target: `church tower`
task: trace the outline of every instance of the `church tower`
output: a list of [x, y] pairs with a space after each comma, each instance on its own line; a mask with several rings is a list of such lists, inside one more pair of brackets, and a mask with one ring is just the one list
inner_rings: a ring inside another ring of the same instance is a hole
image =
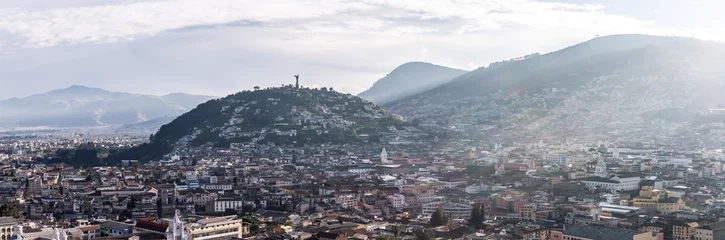
[[381, 163], [383, 164], [387, 164], [389, 163], [388, 158], [388, 154], [386, 150], [386, 148], [383, 148], [380, 154]]
[[595, 168], [595, 176], [600, 177], [607, 178], [608, 176], [607, 167], [605, 162], [603, 161], [605, 160], [599, 160], [596, 165]]
[[499, 176], [504, 175], [506, 171], [505, 172], [505, 167], [504, 163], [500, 163], [495, 166], [495, 171], [494, 175]]
[[189, 239], [187, 231], [186, 233], [184, 227], [184, 223], [180, 218], [180, 211], [176, 209], [175, 214], [173, 220], [174, 221], [170, 223], [168, 228], [167, 229], [166, 236], [167, 240], [185, 240]]

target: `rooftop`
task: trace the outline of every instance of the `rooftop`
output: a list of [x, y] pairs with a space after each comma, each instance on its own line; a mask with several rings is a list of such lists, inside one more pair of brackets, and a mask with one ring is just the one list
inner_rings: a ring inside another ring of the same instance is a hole
[[634, 239], [634, 235], [638, 235], [643, 233], [641, 232], [624, 229], [612, 228], [597, 226], [582, 226], [574, 225], [572, 226], [567, 226], [566, 230], [562, 232], [565, 235], [595, 240], [629, 240]]
[[11, 217], [0, 217], [0, 226], [8, 226], [12, 225], [13, 226], [18, 224], [18, 220], [15, 219]]

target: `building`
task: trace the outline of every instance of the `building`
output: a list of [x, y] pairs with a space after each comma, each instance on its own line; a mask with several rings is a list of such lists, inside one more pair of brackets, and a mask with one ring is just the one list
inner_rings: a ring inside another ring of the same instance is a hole
[[15, 219], [11, 217], [0, 217], [0, 239], [11, 239], [14, 233], [14, 228], [17, 224], [18, 226], [18, 221]]
[[114, 221], [108, 221], [101, 224], [100, 223], [101, 233], [105, 236], [116, 236], [120, 235], [131, 234], [133, 231], [133, 225], [128, 224]]
[[528, 204], [530, 205], [525, 205], [520, 208], [520, 216], [522, 220], [531, 221], [535, 221], [537, 220], [536, 211], [536, 206], [532, 204]]
[[400, 209], [401, 209], [407, 206], [406, 202], [406, 198], [404, 195], [400, 194], [395, 194], [387, 196], [387, 198], [393, 208]]
[[238, 210], [242, 209], [244, 201], [240, 198], [220, 198], [218, 199], [213, 201], [209, 203], [208, 209], [214, 209], [214, 212], [221, 213], [225, 212], [227, 209]]
[[699, 224], [695, 222], [690, 222], [692, 223], [676, 223], [672, 225], [672, 228], [673, 240], [693, 240], [694, 238], [695, 229], [699, 226]]
[[598, 226], [587, 226], [571, 225], [573, 226], [568, 226], [562, 231], [551, 231], [550, 239], [555, 240], [657, 240], [662, 233], [642, 232], [624, 229]]
[[427, 203], [422, 205], [422, 214], [425, 216], [429, 216], [436, 211], [439, 207], [443, 206], [443, 211], [446, 215], [450, 215], [454, 219], [466, 219], [470, 217], [470, 213], [473, 208], [470, 204], [466, 204], [449, 202], [433, 202]]
[[237, 238], [241, 239], [245, 235], [250, 233], [249, 225], [245, 223], [240, 219], [235, 219], [235, 216], [230, 216], [226, 217], [221, 217], [204, 219], [200, 220], [195, 223], [185, 226], [185, 230], [189, 235], [189, 240], [200, 240], [223, 239]]
[[360, 196], [361, 195], [356, 192], [350, 191], [343, 191], [339, 192], [336, 192], [333, 194], [335, 198], [335, 202], [340, 205], [344, 208], [357, 208], [360, 200]]
[[664, 214], [668, 214], [681, 211], [685, 206], [685, 205], [684, 201], [678, 198], [672, 197], [664, 199], [659, 199], [657, 202], [657, 211]]
[[92, 225], [88, 226], [78, 227], [78, 229], [81, 233], [82, 234], [81, 239], [84, 240], [92, 239], [101, 237], [101, 227], [98, 225]]
[[725, 240], [725, 222], [718, 222], [709, 225], [701, 226], [696, 228], [694, 232], [694, 240]]
[[639, 183], [640, 185], [641, 178], [637, 176], [616, 176], [609, 178], [596, 176], [582, 179], [579, 181], [584, 184], [588, 188], [596, 188], [608, 190], [617, 192], [638, 190], [640, 188]]

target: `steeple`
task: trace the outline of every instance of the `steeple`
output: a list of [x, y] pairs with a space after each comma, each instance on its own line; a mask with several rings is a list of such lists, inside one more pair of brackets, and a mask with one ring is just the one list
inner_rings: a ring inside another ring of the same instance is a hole
[[385, 148], [383, 148], [380, 155], [381, 162], [382, 164], [386, 164], [389, 163], [388, 158], [388, 154]]
[[604, 178], [608, 177], [607, 167], [606, 164], [603, 159], [600, 159], [597, 163], [595, 167], [595, 176]]
[[180, 218], [180, 211], [176, 209], [175, 214], [173, 220], [174, 221], [170, 223], [168, 228], [167, 229], [166, 236], [167, 240], [183, 240], [188, 239], [188, 237], [184, 229], [184, 224], [182, 220]]

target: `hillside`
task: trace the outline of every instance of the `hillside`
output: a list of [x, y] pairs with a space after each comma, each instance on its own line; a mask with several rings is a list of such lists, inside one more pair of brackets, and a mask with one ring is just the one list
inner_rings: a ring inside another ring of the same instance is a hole
[[[535, 54], [520, 58], [499, 62], [463, 75], [435, 89], [383, 106], [389, 110], [402, 115], [409, 119], [421, 119], [477, 128], [494, 125], [501, 131], [509, 131], [508, 136], [525, 136], [530, 138], [553, 137], [565, 135], [590, 138], [605, 137], [607, 131], [617, 130], [622, 136], [632, 129], [663, 128], [675, 128], [674, 123], [689, 122], [697, 114], [725, 102], [725, 68], [725, 48], [723, 44], [687, 38], [637, 35], [616, 35], [598, 38], [554, 52], [542, 55]], [[653, 120], [665, 122], [652, 125]]]
[[351, 143], [369, 141], [378, 141], [389, 131], [390, 127], [408, 125], [406, 123], [377, 106], [356, 96], [330, 91], [326, 89], [298, 89], [291, 87], [283, 87], [252, 91], [245, 91], [219, 99], [211, 100], [182, 115], [160, 128], [149, 143], [134, 148], [115, 158], [131, 159], [156, 160], [171, 152], [195, 147], [206, 146], [229, 147], [231, 143], [253, 143], [260, 144], [273, 143], [277, 145], [294, 145], [332, 143]]
[[147, 121], [164, 117], [175, 117], [191, 109], [200, 103], [213, 98], [208, 96], [201, 96], [185, 94], [171, 94], [163, 96], [155, 96], [116, 92], [112, 92], [101, 89], [81, 86], [72, 86], [67, 88], [34, 95], [23, 98], [14, 98], [6, 100], [0, 102], [0, 110], [3, 114], [0, 118], [0, 125], [8, 127], [34, 127], [38, 126], [57, 127], [88, 127], [131, 124]]
[[360, 94], [358, 96], [378, 104], [383, 104], [397, 100], [429, 90], [448, 82], [454, 78], [467, 73], [467, 71], [421, 62], [408, 62], [396, 68], [389, 74], [375, 82], [373, 86]]

